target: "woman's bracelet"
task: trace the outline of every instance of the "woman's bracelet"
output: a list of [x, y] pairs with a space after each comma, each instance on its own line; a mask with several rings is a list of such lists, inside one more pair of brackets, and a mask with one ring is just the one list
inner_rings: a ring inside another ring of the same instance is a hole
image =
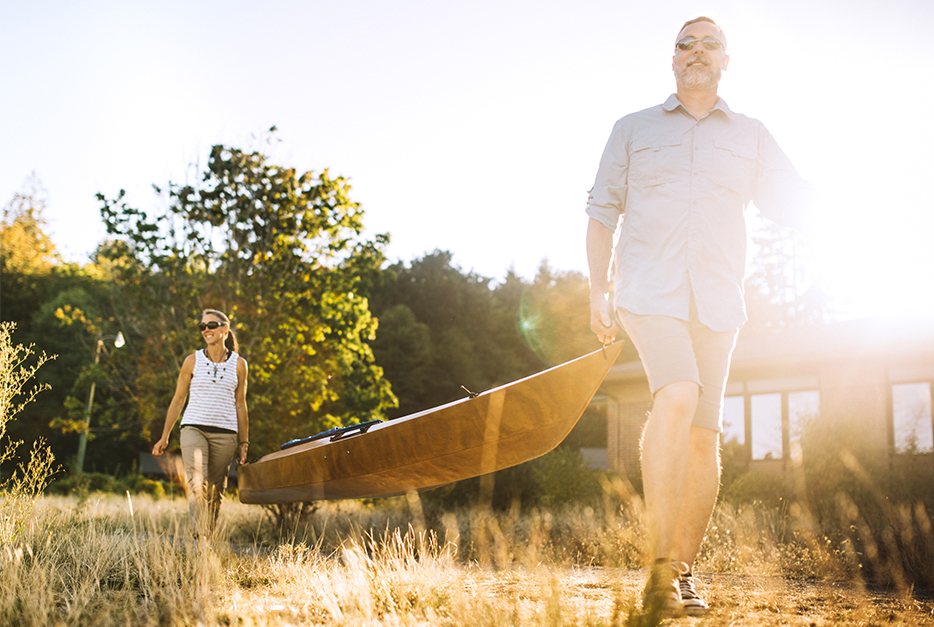
[[249, 444], [249, 441], [240, 441], [238, 445]]

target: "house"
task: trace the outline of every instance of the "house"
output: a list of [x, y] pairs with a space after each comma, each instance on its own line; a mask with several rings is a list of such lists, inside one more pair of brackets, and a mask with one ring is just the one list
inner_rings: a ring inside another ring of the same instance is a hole
[[[736, 442], [743, 446], [750, 469], [786, 469], [790, 460], [801, 451], [797, 444], [807, 420], [836, 420], [840, 429], [854, 429], [864, 443], [896, 458], [902, 454], [927, 455], [934, 465], [934, 424], [932, 420], [932, 393], [934, 389], [934, 320], [899, 320], [867, 318], [760, 336], [739, 335], [725, 394], [723, 442]], [[587, 413], [606, 416], [607, 447], [604, 467], [621, 473], [638, 466], [640, 433], [652, 400], [640, 361], [614, 364]], [[599, 451], [584, 451], [589, 460], [603, 460]]]

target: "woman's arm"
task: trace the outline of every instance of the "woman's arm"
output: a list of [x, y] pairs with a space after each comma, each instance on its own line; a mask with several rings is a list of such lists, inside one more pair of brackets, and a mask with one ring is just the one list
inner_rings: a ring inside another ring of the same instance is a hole
[[168, 409], [162, 435], [160, 439], [154, 444], [152, 451], [152, 455], [162, 455], [167, 447], [172, 430], [184, 406], [187, 397], [196, 359], [194, 354], [190, 354], [184, 361], [178, 377], [175, 393]]
[[240, 464], [246, 464], [249, 440], [249, 421], [246, 401], [248, 369], [247, 363], [242, 357], [238, 359], [237, 371], [238, 375], [238, 384], [235, 394], [235, 399], [238, 427], [238, 438], [237, 459]]

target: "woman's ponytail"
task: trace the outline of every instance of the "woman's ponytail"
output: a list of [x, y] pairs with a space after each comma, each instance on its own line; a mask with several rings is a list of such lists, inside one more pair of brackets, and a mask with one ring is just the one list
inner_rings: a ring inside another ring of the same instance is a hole
[[239, 353], [239, 349], [238, 342], [234, 333], [231, 328], [225, 340], [225, 345], [230, 352]]

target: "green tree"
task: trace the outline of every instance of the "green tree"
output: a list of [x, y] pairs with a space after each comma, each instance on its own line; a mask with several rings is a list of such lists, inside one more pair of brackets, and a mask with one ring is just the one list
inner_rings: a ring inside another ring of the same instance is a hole
[[90, 422], [87, 438], [89, 445], [83, 470], [126, 470], [136, 463], [136, 453], [145, 445], [141, 436], [141, 424], [133, 391], [136, 378], [136, 362], [115, 344], [116, 334], [122, 332], [115, 317], [103, 315], [113, 311], [114, 307], [108, 300], [111, 291], [104, 282], [99, 282], [88, 289], [77, 286], [60, 293], [44, 305], [38, 316], [38, 326], [48, 328], [49, 337], [70, 336], [69, 360], [74, 362], [74, 383], [50, 426], [69, 437], [69, 455]]
[[519, 329], [528, 344], [543, 363], [550, 366], [562, 363], [596, 349], [601, 346], [590, 328], [589, 287], [587, 278], [579, 272], [560, 272], [554, 270], [543, 260], [533, 282], [523, 293], [519, 311]]
[[435, 251], [406, 265], [398, 262], [385, 271], [371, 298], [373, 309], [382, 323], [373, 349], [400, 399], [398, 414], [407, 414], [464, 397], [462, 386], [477, 392], [524, 377], [594, 350], [600, 346], [589, 327], [589, 293], [587, 279], [578, 272], [557, 272], [543, 261], [534, 280], [530, 284], [510, 270], [503, 281], [494, 286], [491, 279], [462, 270], [453, 264], [451, 252]]
[[532, 373], [538, 369], [534, 355], [523, 345], [515, 330], [516, 310], [506, 313], [497, 301], [490, 279], [471, 272], [465, 272], [453, 264], [451, 252], [435, 251], [406, 265], [400, 262], [387, 269], [372, 294], [373, 310], [382, 322], [374, 347], [378, 361], [401, 398], [397, 415], [404, 415], [466, 397], [465, 389], [480, 391]]
[[92, 370], [94, 338], [83, 325], [65, 326], [55, 312], [62, 308], [79, 308], [103, 325], [108, 310], [106, 273], [92, 263], [84, 267], [64, 262], [46, 231], [47, 227], [43, 214], [47, 206], [47, 194], [37, 176], [33, 174], [5, 207], [0, 225], [0, 310], [3, 320], [16, 323], [19, 335], [28, 343], [39, 344], [60, 357], [36, 374], [36, 380], [52, 389], [24, 408], [20, 419], [10, 423], [10, 434], [14, 439], [32, 442], [40, 438], [47, 439], [59, 458], [68, 458], [76, 448], [78, 437], [67, 429], [60, 429], [63, 419], [76, 425], [83, 420], [84, 399], [92, 376], [99, 387], [95, 408], [111, 415], [110, 424], [100, 423], [101, 434], [105, 431], [113, 437], [103, 440], [113, 445], [99, 457], [108, 461], [111, 468], [117, 462], [126, 468], [133, 459], [128, 453], [126, 438], [134, 431], [124, 425], [133, 418], [114, 405], [121, 387], [114, 377], [118, 372], [109, 361]]
[[363, 209], [350, 199], [347, 179], [331, 176], [328, 171], [299, 173], [271, 162], [264, 153], [214, 145], [201, 180], [197, 185], [170, 185], [158, 191], [166, 208], [152, 216], [125, 203], [123, 190], [114, 200], [98, 195], [110, 240], [99, 249], [99, 258], [113, 272], [122, 307], [119, 316], [140, 340], [137, 397], [145, 424], [158, 425], [163, 420], [182, 359], [202, 343], [195, 325], [203, 308], [219, 308], [232, 318], [244, 358], [250, 363], [251, 453], [267, 452], [285, 440], [332, 426], [380, 417], [396, 401], [368, 346], [376, 332], [376, 320], [370, 313], [365, 295], [379, 273], [388, 236], [363, 237]]
[[392, 306], [379, 315], [379, 330], [373, 346], [377, 361], [392, 384], [393, 391], [400, 400], [399, 406], [394, 413], [398, 415], [406, 415], [414, 412], [423, 407], [431, 387], [433, 355], [431, 343], [431, 332], [427, 324], [418, 321], [414, 312], [405, 304], [401, 303]]
[[[490, 279], [456, 267], [449, 252], [435, 251], [408, 264], [397, 263], [387, 269], [372, 296], [373, 311], [381, 321], [373, 351], [399, 398], [398, 415], [404, 415], [466, 397], [463, 386], [476, 393], [526, 376], [594, 350], [600, 346], [589, 327], [589, 292], [586, 279], [577, 272], [556, 272], [543, 262], [534, 281], [530, 283], [511, 271], [495, 287]], [[533, 505], [542, 497], [542, 490], [552, 490], [569, 454], [558, 451], [559, 462], [545, 458], [495, 473], [493, 491], [489, 497], [494, 508], [509, 507], [514, 500]], [[428, 493], [426, 502], [445, 508], [463, 504], [478, 497], [482, 480], [474, 478]], [[588, 442], [586, 436], [575, 436], [574, 443]]]
[[13, 198], [5, 205], [0, 216], [0, 311], [4, 320], [17, 322], [21, 333], [29, 333], [31, 314], [40, 302], [47, 297], [54, 270], [62, 265], [61, 257], [45, 231], [47, 225], [43, 215], [47, 205], [47, 193], [34, 173], [27, 180], [22, 191], [14, 194]]

